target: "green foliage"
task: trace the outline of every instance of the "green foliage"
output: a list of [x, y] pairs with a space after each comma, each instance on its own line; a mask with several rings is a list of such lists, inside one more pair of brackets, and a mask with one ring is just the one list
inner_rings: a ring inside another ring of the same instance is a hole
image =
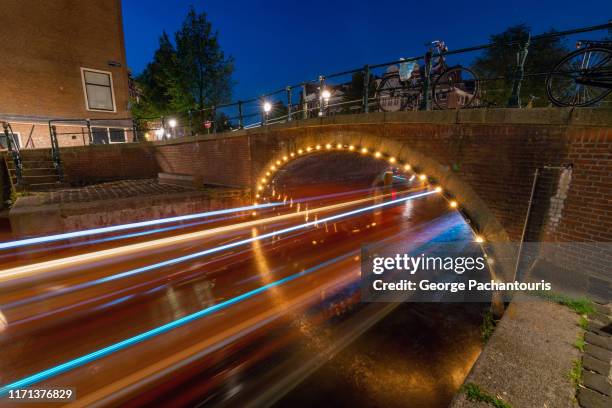
[[474, 402], [484, 402], [496, 408], [512, 408], [512, 406], [499, 398], [493, 396], [489, 394], [483, 390], [477, 385], [473, 383], [467, 383], [462, 386], [461, 391], [465, 393], [468, 400]]
[[192, 109], [199, 109], [227, 102], [231, 99], [233, 59], [225, 56], [218, 41], [218, 31], [213, 31], [212, 24], [208, 21], [205, 13], [197, 13], [192, 6], [180, 30], [174, 34], [174, 44], [165, 31], [159, 41], [159, 47], [152, 60], [136, 80], [142, 91], [141, 101], [133, 106], [133, 112], [135, 117], [154, 117], [176, 112], [185, 112]]
[[[494, 46], [485, 50], [482, 55], [475, 60], [472, 68], [482, 80], [481, 85], [484, 101], [499, 106], [505, 106], [511, 94], [514, 71], [517, 64], [517, 53], [520, 49], [520, 44], [508, 46], [508, 42], [524, 42], [528, 37], [531, 28], [524, 24], [508, 27], [504, 32], [492, 35], [489, 40]], [[548, 106], [549, 102], [547, 98], [545, 87], [546, 75], [539, 75], [529, 76], [532, 74], [549, 72], [561, 58], [570, 52], [561, 37], [545, 39], [536, 39], [531, 41], [524, 67], [525, 76], [521, 84], [521, 104], [526, 106], [532, 94], [535, 98], [531, 106]], [[504, 79], [487, 80], [485, 79], [499, 78]], [[556, 30], [552, 29], [547, 33], [552, 33]]]
[[585, 335], [581, 334], [574, 343], [574, 347], [575, 347], [582, 352], [584, 352], [586, 344], [585, 339], [584, 341], [584, 336]]
[[12, 207], [16, 202], [18, 198], [27, 196], [30, 194], [26, 192], [15, 191], [13, 188], [10, 192], [10, 198], [7, 200], [5, 202], [6, 207]]
[[487, 311], [483, 318], [483, 323], [481, 329], [481, 336], [483, 343], [486, 343], [492, 335], [495, 329], [496, 323], [491, 312]]
[[581, 315], [587, 315], [594, 313], [595, 310], [592, 302], [585, 298], [572, 298], [568, 296], [562, 294], [540, 291], [532, 293], [537, 296], [556, 303], [566, 306], [575, 312]]
[[584, 316], [580, 316], [579, 323], [579, 325], [583, 330], [587, 330], [588, 326], [588, 319]]
[[581, 360], [575, 360], [573, 363], [572, 369], [570, 370], [569, 377], [573, 384], [576, 388], [581, 384], [582, 380], [582, 373], [583, 369], [582, 362]]

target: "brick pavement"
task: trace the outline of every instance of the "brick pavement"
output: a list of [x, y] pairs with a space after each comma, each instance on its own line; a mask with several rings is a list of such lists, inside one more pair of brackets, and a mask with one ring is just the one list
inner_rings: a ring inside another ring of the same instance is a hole
[[192, 187], [164, 184], [159, 183], [157, 179], [140, 179], [136, 180], [125, 180], [102, 183], [83, 187], [61, 189], [49, 192], [36, 194], [38, 205], [53, 204], [82, 203], [103, 200], [123, 198], [139, 197], [168, 194], [194, 191], [197, 189]]

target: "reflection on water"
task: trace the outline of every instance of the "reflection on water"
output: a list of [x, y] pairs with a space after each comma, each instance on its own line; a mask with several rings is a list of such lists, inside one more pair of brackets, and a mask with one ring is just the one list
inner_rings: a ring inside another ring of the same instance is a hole
[[447, 407], [481, 351], [480, 328], [482, 313], [488, 308], [487, 304], [424, 304], [402, 303], [390, 314], [342, 351], [276, 404], [277, 407], [310, 407], [314, 406], [353, 407], [417, 407], [422, 408]]

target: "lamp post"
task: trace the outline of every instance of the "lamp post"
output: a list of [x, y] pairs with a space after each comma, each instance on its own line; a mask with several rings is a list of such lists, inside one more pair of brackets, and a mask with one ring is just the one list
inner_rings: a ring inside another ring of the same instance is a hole
[[272, 109], [272, 107], [271, 103], [266, 101], [263, 105], [264, 117], [264, 125], [267, 125], [268, 119], [269, 114]]
[[176, 138], [176, 133], [175, 129], [177, 125], [177, 123], [176, 119], [172, 118], [170, 120], [169, 118], [168, 124], [171, 129], [172, 137]]
[[324, 111], [327, 115], [328, 104], [331, 97], [331, 92], [327, 89], [323, 89], [321, 93], [321, 96], [323, 103], [322, 109], [319, 111], [319, 115], [322, 116], [324, 115]]

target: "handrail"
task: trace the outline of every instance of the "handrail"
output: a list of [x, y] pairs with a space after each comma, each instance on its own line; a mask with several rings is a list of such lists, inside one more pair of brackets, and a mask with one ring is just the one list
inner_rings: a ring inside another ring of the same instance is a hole
[[52, 157], [53, 163], [57, 173], [59, 182], [63, 182], [63, 170], [61, 162], [60, 152], [59, 145], [57, 137], [57, 130], [55, 125], [51, 125], [51, 120], [49, 122], [51, 141]]
[[[370, 64], [363, 67], [351, 69], [325, 75], [321, 75], [316, 79], [308, 80], [263, 94], [258, 97], [210, 106], [199, 109], [189, 110], [188, 114], [190, 118], [196, 113], [212, 112], [213, 119], [219, 109], [238, 106], [240, 113], [238, 117], [240, 127], [243, 127], [243, 119], [248, 116], [242, 114], [242, 108], [244, 104], [260, 101], [265, 98], [285, 92], [290, 97], [292, 89], [302, 87], [311, 84], [324, 84], [325, 79], [338, 77], [359, 72], [364, 72], [364, 91], [365, 95], [363, 105], [364, 111], [368, 110], [369, 104], [364, 103], [367, 98], [370, 70], [405, 62], [423, 60], [427, 60], [427, 53], [415, 57], [403, 58], [376, 64]], [[523, 39], [498, 43], [490, 43], [437, 53], [436, 56], [446, 56], [482, 50], [499, 46], [519, 46], [519, 51], [522, 55], [522, 62], [524, 63], [529, 42], [533, 42], [575, 34], [596, 31], [606, 29], [612, 29], [612, 21], [607, 22], [609, 23], [542, 34], [531, 36], [529, 40]], [[520, 83], [524, 77], [535, 75], [523, 72], [522, 64], [518, 65], [512, 75], [513, 87], [513, 94], [509, 102], [509, 106], [517, 106], [519, 101]], [[287, 100], [288, 105], [293, 105], [293, 101]], [[427, 103], [421, 108], [428, 109]], [[263, 125], [267, 122], [262, 120]]]
[[15, 166], [16, 181], [17, 185], [21, 185], [23, 180], [23, 164], [22, 162], [19, 144], [16, 142], [14, 133], [11, 126], [9, 122], [4, 122], [3, 120], [2, 125], [7, 142], [7, 148], [11, 155]]

